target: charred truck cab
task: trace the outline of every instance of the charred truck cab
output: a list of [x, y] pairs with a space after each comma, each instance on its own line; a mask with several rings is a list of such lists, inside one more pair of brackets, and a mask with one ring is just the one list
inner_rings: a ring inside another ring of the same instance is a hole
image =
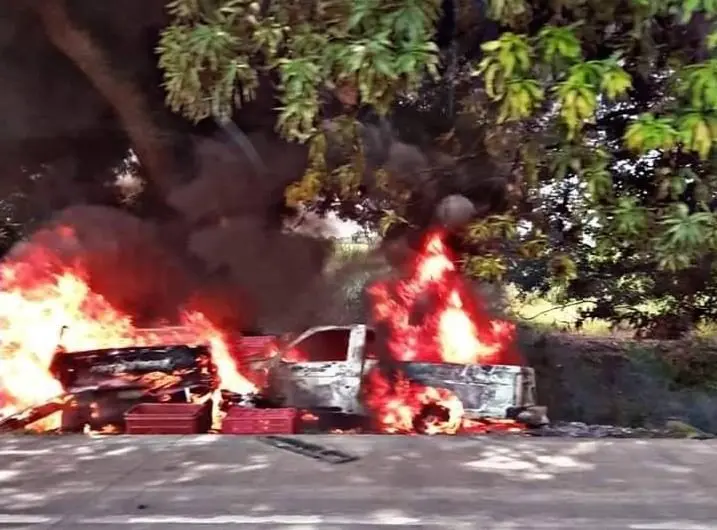
[[[365, 325], [315, 327], [284, 343], [279, 359], [269, 372], [269, 394], [282, 405], [310, 409], [324, 409], [350, 414], [366, 414], [360, 399], [363, 376], [379, 362], [373, 349], [376, 333]], [[535, 373], [531, 367], [506, 365], [465, 365], [445, 363], [399, 362], [398, 366], [409, 379], [424, 385], [449, 389], [455, 393], [463, 403], [467, 417], [514, 418], [523, 411], [536, 408]]]
[[[352, 414], [360, 414], [364, 411], [359, 400], [362, 376], [366, 367], [365, 349], [368, 329], [364, 326], [329, 326], [315, 327], [308, 330], [282, 345], [278, 361], [269, 372], [268, 394], [275, 400], [282, 404], [294, 407], [313, 409], [322, 409]], [[305, 362], [305, 358], [314, 360]]]

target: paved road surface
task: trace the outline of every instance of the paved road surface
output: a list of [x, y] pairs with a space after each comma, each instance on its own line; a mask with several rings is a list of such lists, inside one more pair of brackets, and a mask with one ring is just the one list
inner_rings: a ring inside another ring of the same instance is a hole
[[11, 436], [0, 437], [0, 529], [106, 530], [287, 529], [299, 530], [416, 528], [489, 530], [544, 529], [717, 530], [717, 442], [680, 440], [604, 440], [349, 436], [302, 437], [361, 457], [355, 462], [332, 465], [266, 445], [256, 438], [207, 436], [201, 437], [112, 437], [108, 438]]

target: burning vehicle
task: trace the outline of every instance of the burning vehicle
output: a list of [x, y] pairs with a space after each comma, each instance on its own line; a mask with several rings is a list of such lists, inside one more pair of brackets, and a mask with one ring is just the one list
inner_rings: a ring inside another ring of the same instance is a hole
[[[380, 361], [375, 349], [376, 331], [364, 325], [348, 326], [328, 326], [312, 328], [286, 344], [277, 357], [277, 361], [270, 371], [268, 394], [283, 405], [307, 409], [321, 409], [365, 416], [368, 412], [362, 398], [364, 387], [371, 371], [379, 369]], [[467, 418], [514, 418], [519, 412], [535, 407], [535, 374], [531, 367], [511, 365], [488, 365], [402, 361], [393, 363], [392, 368], [397, 369], [409, 379], [426, 386], [444, 388], [455, 393], [463, 404]]]
[[70, 407], [62, 413], [62, 431], [78, 431], [86, 425], [93, 430], [102, 430], [106, 425], [120, 426], [124, 423], [123, 415], [131, 406], [149, 402], [159, 403], [191, 401], [191, 395], [201, 396], [209, 394], [218, 386], [217, 368], [212, 361], [210, 349], [205, 345], [191, 346], [184, 344], [170, 346], [132, 347], [74, 352], [58, 352], [53, 359], [49, 369], [69, 395], [75, 396]]
[[547, 423], [546, 410], [536, 404], [535, 374], [532, 368], [522, 365], [514, 346], [514, 327], [512, 323], [493, 318], [481, 307], [457, 269], [440, 235], [436, 233], [429, 236], [406, 276], [373, 284], [369, 291], [376, 330], [364, 325], [318, 327], [284, 341], [280, 347], [269, 375], [269, 394], [286, 406], [328, 410], [373, 417], [373, 430], [389, 433], [451, 433], [482, 430], [495, 420], [510, 429], [515, 419], [534, 425]]
[[362, 424], [362, 432], [447, 434], [524, 429], [524, 423], [545, 423], [545, 411], [535, 403], [535, 376], [532, 369], [523, 365], [514, 347], [514, 325], [488, 315], [462, 278], [439, 233], [431, 233], [405, 275], [374, 283], [367, 291], [371, 301], [373, 325], [325, 326], [276, 339], [268, 337], [237, 338], [232, 330], [223, 330], [198, 311], [183, 311], [179, 316], [181, 326], [150, 329], [136, 328], [130, 315], [123, 314], [91, 289], [81, 267], [48, 267], [54, 257], [42, 252], [34, 259], [0, 265], [0, 430], [29, 427], [42, 431], [99, 430], [105, 432], [122, 432], [124, 414], [134, 405], [150, 403], [165, 404], [214, 404], [215, 427], [228, 407], [303, 409], [308, 416], [324, 412], [369, 419]]

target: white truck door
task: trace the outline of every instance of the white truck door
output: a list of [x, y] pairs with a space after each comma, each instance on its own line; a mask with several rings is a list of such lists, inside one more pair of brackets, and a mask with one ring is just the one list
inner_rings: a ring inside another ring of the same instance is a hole
[[336, 383], [342, 388], [335, 390], [344, 397], [343, 402], [345, 403], [344, 412], [352, 414], [360, 413], [362, 409], [360, 398], [361, 381], [363, 365], [363, 357], [366, 338], [366, 325], [357, 325], [351, 328], [346, 363], [346, 376]]
[[365, 325], [356, 325], [351, 329], [347, 355], [347, 362], [351, 367], [351, 368], [356, 370], [356, 374], [360, 375], [362, 370], [364, 351], [366, 340], [367, 329]]

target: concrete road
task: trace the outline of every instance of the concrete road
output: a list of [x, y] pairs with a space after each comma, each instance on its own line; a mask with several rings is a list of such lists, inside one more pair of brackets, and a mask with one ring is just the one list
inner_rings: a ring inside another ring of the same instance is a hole
[[499, 529], [692, 530], [717, 529], [717, 442], [681, 440], [607, 440], [354, 436], [316, 436], [299, 438], [352, 453], [361, 459], [346, 464], [330, 464], [267, 445], [254, 437], [206, 436], [190, 437], [58, 437], [14, 436], [0, 437], [0, 528], [71, 530], [181, 530], [227, 528], [309, 530], [391, 528]]

